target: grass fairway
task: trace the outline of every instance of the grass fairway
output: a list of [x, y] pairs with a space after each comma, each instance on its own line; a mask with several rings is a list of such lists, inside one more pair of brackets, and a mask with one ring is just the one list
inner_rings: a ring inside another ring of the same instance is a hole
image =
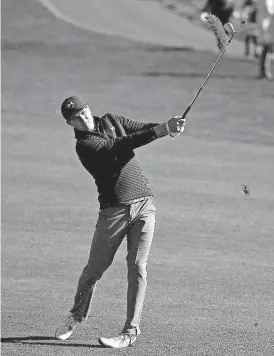
[[[57, 20], [34, 0], [9, 0], [2, 3], [2, 355], [38, 356], [69, 355], [106, 355], [239, 356], [273, 356], [274, 310], [273, 306], [274, 156], [273, 83], [255, 80], [257, 66], [255, 62], [227, 57], [222, 60], [189, 115], [185, 133], [178, 139], [164, 138], [138, 150], [138, 155], [154, 189], [157, 208], [156, 231], [148, 267], [149, 284], [141, 326], [142, 334], [133, 348], [115, 351], [102, 348], [96, 343], [100, 335], [111, 336], [119, 332], [124, 323], [126, 307], [126, 244], [122, 244], [113, 264], [103, 277], [98, 286], [89, 320], [81, 325], [66, 343], [53, 339], [56, 326], [71, 306], [78, 278], [86, 262], [98, 210], [96, 190], [93, 181], [81, 166], [75, 153], [73, 133], [60, 117], [60, 104], [65, 97], [75, 94], [87, 99], [96, 115], [110, 112], [145, 121], [163, 121], [172, 116], [183, 112], [193, 97], [216, 58], [216, 54], [163, 48], [84, 31]], [[246, 197], [241, 190], [242, 183], [250, 185], [251, 195]]]

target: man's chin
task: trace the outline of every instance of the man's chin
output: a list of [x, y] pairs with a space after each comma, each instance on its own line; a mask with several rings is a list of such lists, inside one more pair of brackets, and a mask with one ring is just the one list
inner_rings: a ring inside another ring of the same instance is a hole
[[86, 126], [85, 131], [93, 131], [94, 130], [94, 126]]

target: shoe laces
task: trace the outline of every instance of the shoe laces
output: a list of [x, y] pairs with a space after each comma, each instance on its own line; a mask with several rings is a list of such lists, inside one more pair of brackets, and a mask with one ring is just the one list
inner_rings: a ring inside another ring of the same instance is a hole
[[127, 341], [127, 337], [129, 337], [130, 341], [129, 342], [130, 346], [136, 339], [136, 336], [130, 333], [121, 333], [117, 336], [121, 339], [121, 342], [122, 344]]

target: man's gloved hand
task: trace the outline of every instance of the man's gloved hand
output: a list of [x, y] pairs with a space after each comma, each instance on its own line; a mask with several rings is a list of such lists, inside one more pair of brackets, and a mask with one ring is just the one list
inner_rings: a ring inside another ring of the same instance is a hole
[[207, 18], [208, 14], [207, 12], [202, 12], [200, 15], [200, 20], [204, 23], [208, 22], [207, 21], [206, 16]]
[[182, 133], [183, 133], [186, 121], [186, 120], [181, 117], [183, 116], [175, 116], [173, 117], [167, 121], [166, 125], [167, 129], [167, 131], [169, 134], [169, 135], [173, 137], [178, 136]]
[[263, 31], [267, 31], [269, 27], [271, 22], [269, 18], [264, 18], [262, 22], [262, 27]]
[[154, 126], [154, 130], [155, 132], [157, 137], [163, 137], [167, 135], [169, 135], [173, 137], [178, 136], [184, 131], [185, 121], [186, 120], [181, 117], [183, 116], [174, 116], [166, 122], [155, 127]]

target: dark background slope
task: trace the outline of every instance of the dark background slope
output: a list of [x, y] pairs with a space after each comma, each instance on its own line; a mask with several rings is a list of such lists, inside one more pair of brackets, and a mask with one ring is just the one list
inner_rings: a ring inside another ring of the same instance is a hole
[[[137, 151], [154, 188], [157, 207], [157, 227], [148, 268], [149, 286], [142, 322], [142, 336], [136, 347], [118, 352], [97, 348], [96, 338], [102, 334], [111, 335], [121, 330], [125, 314], [126, 281], [125, 244], [121, 246], [113, 265], [99, 283], [89, 321], [81, 326], [66, 344], [52, 339], [56, 325], [71, 306], [79, 274], [86, 262], [98, 207], [96, 190], [91, 179], [81, 166], [75, 154], [73, 132], [61, 119], [59, 108], [64, 97], [75, 93], [89, 101], [95, 114], [101, 115], [107, 111], [146, 121], [163, 121], [172, 115], [182, 113], [194, 95], [216, 58], [215, 54], [162, 48], [83, 31], [58, 21], [34, 0], [16, 1], [2, 1], [2, 350], [4, 355], [81, 355], [125, 352], [134, 355], [273, 355], [273, 349], [273, 155], [273, 84], [256, 80], [256, 62], [224, 58], [189, 115], [186, 131], [180, 139], [161, 139]], [[250, 184], [251, 195], [246, 197], [241, 190], [241, 184]]]

